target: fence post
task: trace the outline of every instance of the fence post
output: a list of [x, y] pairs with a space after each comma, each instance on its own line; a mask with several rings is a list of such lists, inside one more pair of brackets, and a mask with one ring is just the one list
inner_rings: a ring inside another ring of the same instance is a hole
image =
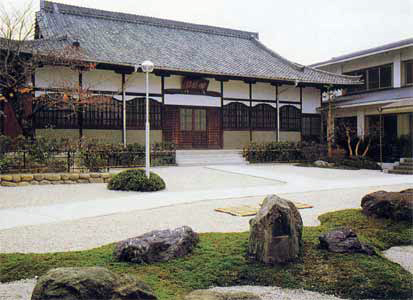
[[70, 158], [71, 160], [70, 154], [70, 150], [68, 150], [67, 153], [67, 172], [70, 173]]
[[26, 169], [26, 152], [24, 149], [23, 154], [23, 169]]

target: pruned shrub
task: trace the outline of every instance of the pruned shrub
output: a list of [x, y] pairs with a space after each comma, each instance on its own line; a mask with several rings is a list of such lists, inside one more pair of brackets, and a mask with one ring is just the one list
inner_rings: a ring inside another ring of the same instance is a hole
[[131, 191], [148, 192], [153, 191], [157, 191], [165, 189], [165, 183], [163, 179], [158, 175], [151, 172], [149, 179], [145, 176], [145, 171], [141, 169], [134, 169], [121, 172], [115, 175], [111, 179], [108, 184], [108, 189], [113, 190]]
[[360, 157], [342, 158], [335, 157], [331, 158], [327, 158], [326, 160], [331, 163], [333, 163], [337, 166], [345, 166], [350, 167], [356, 169], [363, 169], [378, 170], [382, 170], [382, 168], [376, 162], [369, 159], [365, 157]]

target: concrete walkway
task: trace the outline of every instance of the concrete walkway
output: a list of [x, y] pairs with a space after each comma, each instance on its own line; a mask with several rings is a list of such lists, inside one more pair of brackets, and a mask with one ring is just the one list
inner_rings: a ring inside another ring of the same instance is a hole
[[[34, 206], [30, 205], [0, 210], [0, 230], [23, 226], [44, 224], [74, 220], [127, 212], [137, 210], [144, 210], [186, 203], [212, 200], [263, 196], [274, 193], [278, 194], [295, 193], [364, 187], [405, 184], [413, 186], [413, 176], [394, 175], [382, 173], [377, 171], [363, 170], [358, 171], [295, 167], [290, 165], [278, 164], [270, 164], [266, 165], [190, 167], [159, 168], [154, 170], [164, 178], [168, 187], [165, 191], [150, 193], [113, 193], [111, 198], [104, 197], [86, 201], [77, 201], [73, 199], [64, 203], [56, 203], [52, 201], [46, 205]], [[46, 198], [54, 198], [54, 190], [64, 194], [64, 189], [76, 189], [76, 186], [66, 187], [67, 186], [53, 187], [35, 186], [37, 187], [18, 188], [14, 189], [14, 196], [9, 193], [8, 197], [17, 197], [23, 194], [27, 195], [41, 193]], [[99, 184], [93, 186], [98, 191], [105, 189], [105, 185]], [[0, 203], [5, 198], [2, 188], [0, 192]], [[94, 197], [92, 192], [87, 196]], [[84, 198], [85, 194], [79, 197]]]

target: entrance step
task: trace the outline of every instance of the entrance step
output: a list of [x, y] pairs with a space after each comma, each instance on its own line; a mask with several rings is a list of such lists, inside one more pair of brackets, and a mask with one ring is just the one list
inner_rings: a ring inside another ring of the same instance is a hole
[[396, 165], [393, 170], [389, 170], [389, 173], [394, 174], [413, 175], [413, 159], [411, 158], [402, 158], [401, 160], [400, 158], [400, 163], [397, 167]]
[[176, 150], [176, 161], [179, 166], [194, 166], [217, 165], [226, 165], [230, 164], [235, 165], [244, 165], [248, 162], [243, 158], [241, 150]]

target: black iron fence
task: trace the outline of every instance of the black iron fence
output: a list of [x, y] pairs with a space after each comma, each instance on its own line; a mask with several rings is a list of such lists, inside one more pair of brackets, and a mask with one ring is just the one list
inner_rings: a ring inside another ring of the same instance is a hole
[[[17, 151], [3, 153], [0, 162], [0, 174], [23, 173], [46, 173], [69, 172], [102, 172], [107, 171], [112, 168], [132, 168], [143, 167], [145, 164], [145, 151], [50, 151], [39, 155], [27, 150]], [[176, 150], [151, 150], [151, 166], [164, 166], [176, 164]]]

